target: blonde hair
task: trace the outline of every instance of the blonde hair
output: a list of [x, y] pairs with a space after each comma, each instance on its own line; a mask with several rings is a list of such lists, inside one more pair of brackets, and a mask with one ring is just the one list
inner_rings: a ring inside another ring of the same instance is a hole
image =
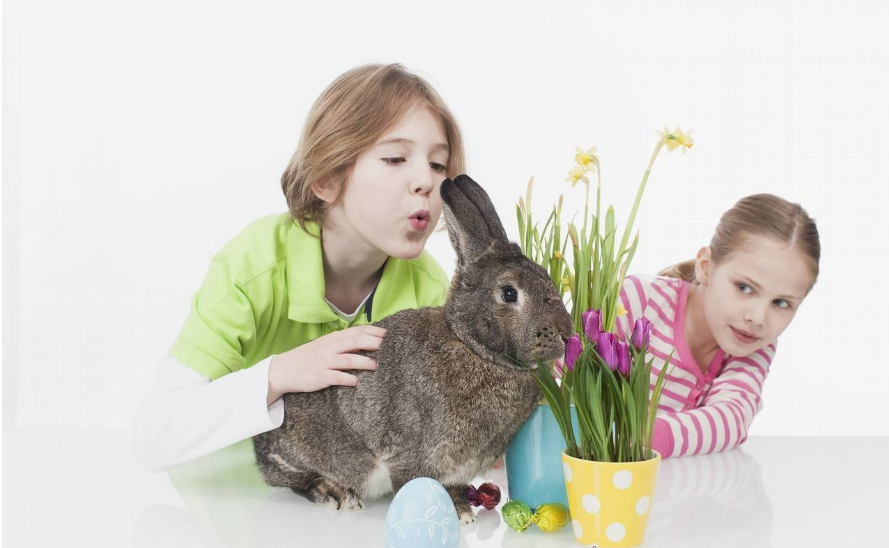
[[[417, 105], [425, 106], [441, 119], [450, 151], [445, 173], [450, 178], [465, 172], [465, 159], [462, 135], [456, 120], [442, 99], [426, 80], [408, 71], [400, 64], [369, 64], [354, 68], [342, 74], [325, 89], [311, 108], [303, 129], [299, 144], [281, 178], [281, 183], [291, 217], [297, 221], [304, 230], [309, 219], [323, 225], [328, 209], [341, 201], [348, 172], [355, 163], [359, 154], [371, 146], [406, 114]], [[314, 195], [313, 183], [330, 180], [336, 193], [336, 200], [331, 205]]]
[[[816, 223], [800, 205], [771, 194], [756, 194], [741, 199], [729, 210], [723, 214], [710, 243], [711, 259], [714, 265], [720, 264], [732, 253], [745, 247], [748, 237], [753, 235], [767, 237], [792, 246], [804, 256], [808, 267], [813, 276], [812, 288], [817, 280], [819, 272], [820, 252], [820, 242]], [[668, 267], [659, 272], [659, 276], [678, 278], [690, 283], [695, 281], [695, 258]]]

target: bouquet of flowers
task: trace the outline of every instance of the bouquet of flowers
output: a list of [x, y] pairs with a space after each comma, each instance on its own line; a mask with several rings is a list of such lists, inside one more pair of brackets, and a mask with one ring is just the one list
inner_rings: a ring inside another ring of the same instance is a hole
[[[670, 152], [680, 147], [684, 152], [694, 144], [691, 137], [678, 128], [671, 132], [664, 127], [640, 185], [619, 246], [615, 249], [616, 224], [613, 208], [608, 207], [603, 224], [601, 216], [601, 170], [595, 147], [586, 150], [576, 147], [575, 163], [566, 180], [575, 185], [580, 181], [587, 187], [582, 229], [579, 233], [573, 221], [567, 225], [568, 239], [561, 240], [561, 196], [546, 222], [541, 233], [533, 222], [530, 208], [533, 179], [528, 184], [526, 200], [518, 199], [517, 212], [522, 252], [546, 269], [562, 296], [569, 292], [576, 333], [567, 341], [565, 359], [551, 365], [538, 363], [535, 377], [558, 423], [566, 442], [566, 452], [570, 457], [605, 462], [635, 462], [653, 458], [651, 440], [655, 415], [670, 357], [658, 376], [653, 394], [649, 400], [649, 380], [653, 360], [647, 360], [651, 322], [645, 318], [636, 319], [630, 341], [619, 340], [615, 331], [617, 317], [625, 313], [619, 302], [621, 287], [639, 242], [638, 231], [631, 245], [627, 245], [635, 218], [653, 164], [664, 145]], [[596, 214], [589, 220], [589, 176], [597, 175]], [[571, 416], [572, 400], [575, 406], [578, 419], [580, 446], [576, 442]], [[572, 245], [572, 262], [565, 257], [569, 238]]]

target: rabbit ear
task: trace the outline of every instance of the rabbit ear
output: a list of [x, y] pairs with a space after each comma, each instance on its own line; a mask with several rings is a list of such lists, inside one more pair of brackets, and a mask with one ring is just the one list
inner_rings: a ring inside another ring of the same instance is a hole
[[441, 185], [440, 190], [451, 241], [457, 254], [458, 262], [460, 266], [475, 260], [496, 240], [507, 242], [507, 236], [494, 207], [488, 195], [481, 186], [466, 175], [459, 175], [453, 181], [446, 179]]

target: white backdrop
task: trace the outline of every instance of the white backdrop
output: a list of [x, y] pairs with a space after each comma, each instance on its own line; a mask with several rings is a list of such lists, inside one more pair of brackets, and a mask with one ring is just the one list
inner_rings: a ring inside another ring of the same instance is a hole
[[[885, 397], [889, 376], [879, 344], [885, 330], [887, 151], [889, 46], [885, 37], [889, 11], [885, 2], [681, 2], [570, 2], [528, 11], [511, 2], [272, 2], [151, 1], [3, 2], [3, 428], [128, 428], [160, 360], [172, 344], [214, 252], [255, 218], [287, 209], [278, 184], [312, 102], [330, 81], [347, 69], [368, 62], [400, 62], [430, 80], [454, 111], [465, 133], [470, 175], [488, 188], [511, 236], [518, 237], [514, 209], [530, 175], [536, 177], [535, 211], [543, 216], [560, 193], [566, 195], [566, 217], [582, 206], [583, 190], [563, 182], [576, 145], [600, 149], [605, 199], [624, 221], [660, 127], [694, 129], [695, 146], [687, 156], [663, 153], [655, 165], [637, 222], [642, 241], [631, 271], [650, 273], [689, 257], [709, 241], [721, 213], [744, 195], [767, 191], [801, 203], [818, 222], [823, 250], [820, 280], [781, 339], [752, 434], [889, 435]], [[428, 248], [449, 273], [455, 262], [445, 233], [432, 237]]]

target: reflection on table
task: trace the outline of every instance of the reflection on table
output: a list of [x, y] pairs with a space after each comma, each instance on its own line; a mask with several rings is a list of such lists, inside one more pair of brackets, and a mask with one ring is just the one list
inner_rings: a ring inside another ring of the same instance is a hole
[[[327, 546], [381, 545], [384, 520], [392, 495], [367, 503], [365, 509], [337, 511], [313, 504], [288, 489], [268, 487], [263, 481], [254, 462], [251, 440], [245, 441], [169, 472], [169, 478], [182, 499], [184, 508], [162, 505], [147, 506], [137, 520], [134, 530], [134, 547], [162, 546], [288, 547], [300, 545]], [[646, 536], [645, 546], [672, 546], [680, 538], [682, 546], [768, 547], [772, 529], [772, 507], [763, 484], [760, 465], [742, 446], [732, 451], [711, 455], [666, 460], [662, 463]], [[486, 481], [493, 481], [503, 488], [504, 499], [495, 511], [478, 509], [475, 523], [461, 527], [461, 546], [569, 546], [574, 544], [570, 526], [554, 533], [544, 533], [533, 527], [524, 533], [513, 532], [503, 521], [499, 510], [509, 498], [504, 469], [495, 469], [473, 481], [474, 486]]]

